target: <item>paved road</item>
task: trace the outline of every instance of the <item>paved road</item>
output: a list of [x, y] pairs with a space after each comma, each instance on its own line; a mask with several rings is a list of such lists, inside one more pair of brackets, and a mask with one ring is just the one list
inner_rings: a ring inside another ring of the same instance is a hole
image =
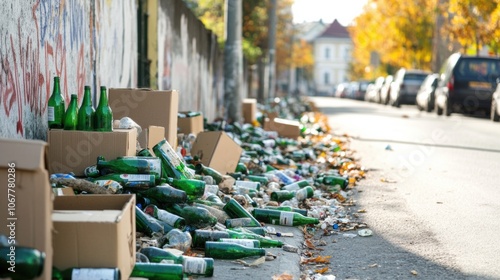
[[373, 237], [346, 238], [341, 235], [324, 237], [328, 244], [322, 254], [332, 255], [330, 272], [341, 279], [500, 279], [500, 125], [483, 118], [454, 114], [450, 117], [439, 117], [434, 113], [421, 113], [413, 106], [404, 106], [400, 109], [360, 101], [323, 97], [312, 98], [323, 112], [328, 115], [333, 131], [337, 133], [346, 133], [354, 137], [350, 147], [356, 150], [362, 164], [370, 169], [368, 176], [354, 191], [358, 209], [366, 209], [361, 218], [375, 232]]

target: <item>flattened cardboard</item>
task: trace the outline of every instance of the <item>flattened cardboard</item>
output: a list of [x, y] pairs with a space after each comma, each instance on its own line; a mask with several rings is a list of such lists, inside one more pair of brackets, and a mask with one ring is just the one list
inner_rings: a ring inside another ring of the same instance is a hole
[[269, 131], [276, 131], [280, 137], [283, 137], [297, 139], [300, 135], [300, 123], [297, 121], [278, 118], [274, 118], [273, 120], [266, 118], [264, 122], [264, 130]]
[[[199, 116], [189, 117], [182, 118], [178, 117], [177, 124], [179, 129], [178, 133], [184, 134], [187, 135], [191, 133], [195, 135], [198, 135], [199, 133], [204, 131], [203, 120], [203, 115], [200, 114]], [[179, 112], [182, 113], [187, 113], [185, 112]]]
[[165, 129], [164, 127], [156, 126], [150, 126], [146, 128], [143, 128], [138, 138], [139, 143], [142, 149], [147, 148], [151, 152], [149, 153], [154, 154], [153, 150], [152, 149], [153, 147], [164, 139], [165, 139]]
[[234, 172], [238, 163], [243, 150], [240, 146], [223, 131], [207, 131], [199, 133], [192, 147], [191, 152], [192, 156], [198, 156], [203, 164], [214, 169], [223, 174]]
[[[0, 227], [0, 233], [10, 238], [11, 232], [8, 226], [12, 221], [15, 225], [14, 237], [16, 246], [22, 246], [31, 247], [45, 253], [45, 259], [43, 273], [38, 279], [50, 280], [52, 268], [52, 222], [51, 218], [52, 206], [52, 193], [49, 181], [49, 174], [46, 169], [47, 163], [47, 143], [42, 141], [34, 140], [0, 139], [0, 183], [0, 192], [0, 203], [3, 207], [0, 212], [0, 219], [7, 224]], [[9, 188], [9, 181], [14, 184], [14, 188]], [[14, 216], [9, 216], [9, 210], [13, 210]], [[9, 198], [16, 200], [9, 205]], [[8, 189], [15, 190], [9, 193]]]
[[109, 91], [109, 103], [112, 110], [114, 119], [120, 119], [127, 116], [131, 118], [143, 128], [150, 126], [160, 126], [165, 128], [165, 138], [174, 149], [177, 145], [176, 141], [177, 133], [177, 120], [179, 97], [178, 92], [174, 90], [164, 91], [154, 91], [150, 89], [125, 89], [111, 88]]
[[257, 106], [257, 99], [247, 98], [242, 100], [242, 109], [243, 119], [245, 123], [252, 123], [256, 120]]
[[119, 268], [121, 273], [121, 279], [128, 279], [135, 264], [135, 195], [78, 195], [76, 196], [57, 196], [54, 201], [54, 210], [52, 217], [54, 226], [53, 239], [54, 256], [53, 261], [55, 266], [61, 269], [73, 267], [94, 267], [98, 268], [115, 267]]
[[49, 173], [67, 173], [72, 172], [77, 176], [84, 176], [84, 169], [89, 166], [95, 165], [98, 156], [103, 156], [106, 160], [111, 160], [121, 156], [136, 156], [136, 149], [137, 129], [116, 129], [112, 132], [77, 131], [59, 130], [49, 130], [48, 134], [49, 148]]

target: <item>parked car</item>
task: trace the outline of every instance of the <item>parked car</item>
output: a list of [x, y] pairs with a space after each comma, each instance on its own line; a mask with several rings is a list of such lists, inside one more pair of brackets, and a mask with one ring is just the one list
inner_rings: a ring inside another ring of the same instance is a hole
[[438, 115], [444, 114], [448, 116], [455, 112], [466, 113], [472, 114], [483, 109], [489, 115], [492, 107], [492, 96], [496, 86], [496, 80], [500, 74], [500, 58], [479, 56], [468, 56], [458, 53], [454, 53], [446, 60], [441, 69], [438, 85], [435, 94], [435, 108]]
[[369, 84], [365, 95], [365, 101], [372, 102], [378, 102], [379, 91], [383, 84], [385, 79], [384, 77], [380, 76], [374, 82]]
[[393, 82], [394, 78], [392, 75], [389, 75], [385, 77], [384, 82], [379, 92], [378, 103], [386, 105], [387, 103], [388, 105], [390, 91], [392, 82]]
[[349, 87], [349, 83], [345, 82], [343, 83], [339, 83], [341, 84], [337, 85], [336, 90], [334, 96], [338, 98], [346, 98], [347, 96], [347, 92]]
[[362, 81], [354, 81], [349, 83], [349, 87], [347, 93], [347, 98], [358, 100], [364, 100], [367, 89], [369, 83], [370, 82], [361, 80]]
[[431, 112], [434, 108], [434, 104], [435, 92], [438, 82], [439, 74], [433, 73], [427, 76], [424, 80], [417, 93], [416, 98], [416, 104], [417, 108], [421, 111], [426, 110], [424, 111]]
[[418, 91], [424, 80], [430, 73], [430, 72], [417, 69], [409, 69], [401, 68], [396, 72], [394, 81], [391, 85], [391, 89], [389, 93], [389, 102], [392, 106], [398, 107], [402, 104], [408, 104], [412, 105], [416, 103], [416, 96]]
[[491, 110], [490, 115], [490, 119], [495, 122], [499, 122], [500, 120], [500, 81], [498, 78], [497, 81], [497, 85], [496, 89], [493, 93], [492, 95]]

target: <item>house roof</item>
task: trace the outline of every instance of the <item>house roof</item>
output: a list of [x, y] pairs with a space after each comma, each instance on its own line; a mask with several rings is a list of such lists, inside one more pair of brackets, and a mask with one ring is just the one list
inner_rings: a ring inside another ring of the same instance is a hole
[[350, 38], [350, 35], [346, 27], [342, 25], [335, 19], [330, 25], [330, 26], [323, 31], [317, 38]]

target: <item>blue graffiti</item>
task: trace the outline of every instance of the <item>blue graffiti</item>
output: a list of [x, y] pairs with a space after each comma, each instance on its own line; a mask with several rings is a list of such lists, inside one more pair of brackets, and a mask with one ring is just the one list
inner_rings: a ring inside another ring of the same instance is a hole
[[[71, 49], [79, 48], [79, 46], [84, 40], [87, 28], [89, 27], [89, 21], [90, 17], [88, 13], [85, 9], [84, 5], [80, 4], [81, 1], [74, 0], [70, 0], [67, 5], [69, 12], [69, 21], [66, 20], [66, 10], [64, 16], [65, 20], [70, 26], [70, 43]], [[85, 0], [84, 3], [88, 3]]]
[[60, 1], [56, 0], [41, 0], [39, 5], [37, 9], [39, 14], [40, 38], [40, 44], [43, 49], [46, 41], [52, 40], [56, 37], [59, 32], [59, 28], [60, 20], [59, 16], [60, 6]]

